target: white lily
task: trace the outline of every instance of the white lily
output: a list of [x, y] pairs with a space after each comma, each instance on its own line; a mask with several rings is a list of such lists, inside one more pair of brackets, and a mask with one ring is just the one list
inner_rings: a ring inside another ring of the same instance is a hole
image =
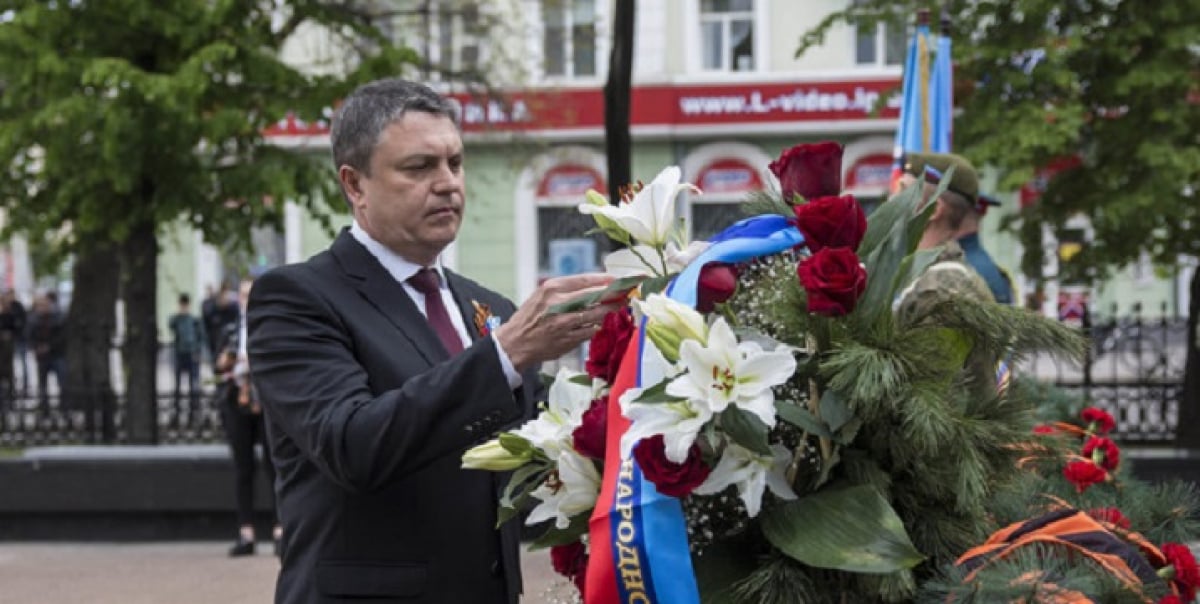
[[573, 432], [582, 422], [582, 417], [589, 407], [593, 398], [592, 386], [574, 383], [570, 379], [584, 374], [572, 371], [561, 367], [548, 391], [548, 399], [544, 408], [537, 417], [512, 432], [523, 438], [542, 451], [553, 461], [564, 451], [573, 449]]
[[569, 449], [563, 451], [558, 460], [557, 472], [551, 474], [547, 481], [532, 491], [530, 495], [542, 501], [529, 514], [525, 524], [531, 525], [553, 518], [558, 529], [568, 528], [572, 517], [592, 509], [598, 496], [601, 478], [592, 461]]
[[798, 497], [792, 490], [785, 477], [785, 472], [792, 456], [787, 448], [780, 444], [771, 445], [772, 456], [760, 455], [733, 443], [728, 443], [717, 465], [705, 481], [693, 491], [704, 496], [719, 493], [730, 485], [736, 485], [739, 495], [745, 506], [749, 517], [755, 517], [761, 509], [761, 501], [764, 490], [769, 487], [776, 496], [792, 501]]
[[704, 317], [695, 309], [660, 294], [652, 294], [644, 300], [633, 300], [634, 306], [639, 313], [647, 317], [646, 334], [667, 360], [673, 362], [679, 359], [679, 348], [683, 340], [697, 340], [705, 343], [708, 338], [708, 327]]
[[695, 186], [688, 183], [681, 183], [681, 169], [675, 165], [664, 169], [651, 182], [636, 193], [630, 201], [615, 206], [608, 204], [602, 206], [594, 203], [583, 203], [578, 206], [579, 212], [587, 214], [597, 214], [606, 218], [628, 233], [634, 241], [661, 250], [669, 239], [675, 224], [675, 208], [677, 195], [684, 190], [700, 191]]
[[621, 439], [621, 452], [623, 457], [628, 457], [637, 443], [642, 440], [657, 435], [663, 435], [666, 456], [671, 462], [682, 463], [687, 459], [688, 451], [703, 428], [713, 417], [712, 412], [701, 406], [695, 406], [686, 401], [675, 403], [637, 403], [632, 401], [642, 394], [642, 389], [630, 389], [623, 394], [620, 400], [623, 415], [629, 419], [631, 424]]
[[[663, 267], [655, 265], [655, 261], [658, 257], [656, 251], [648, 245], [638, 244], [630, 248], [620, 249], [605, 256], [603, 262], [607, 273], [618, 278], [630, 276], [662, 276]], [[667, 274], [680, 272], [693, 260], [709, 246], [708, 242], [692, 242], [682, 249], [673, 241], [667, 243], [664, 252]]]
[[682, 341], [679, 352], [680, 364], [688, 370], [666, 387], [667, 394], [688, 399], [695, 407], [706, 407], [711, 414], [720, 414], [731, 404], [756, 416], [769, 427], [776, 424], [773, 387], [785, 383], [796, 370], [796, 362], [790, 348], [781, 346], [770, 352], [765, 352], [758, 343], [749, 341], [739, 342], [724, 318], [718, 318], [709, 329], [707, 342], [691, 339]]

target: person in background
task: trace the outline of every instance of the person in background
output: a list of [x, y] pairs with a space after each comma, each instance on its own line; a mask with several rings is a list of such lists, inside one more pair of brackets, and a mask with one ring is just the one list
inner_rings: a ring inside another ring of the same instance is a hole
[[996, 199], [979, 193], [978, 175], [972, 163], [959, 155], [934, 153], [913, 153], [908, 156], [906, 165], [907, 179], [901, 181], [902, 186], [921, 178], [925, 180], [929, 195], [943, 177], [954, 166], [948, 187], [938, 199], [938, 207], [934, 210], [920, 244], [921, 249], [927, 249], [953, 241], [961, 250], [966, 261], [985, 282], [997, 303], [1012, 305], [1014, 299], [1012, 282], [982, 245], [979, 236], [980, 220], [990, 206], [1000, 204]]
[[14, 292], [10, 292], [11, 296], [7, 305], [7, 310], [11, 313], [14, 335], [14, 356], [16, 360], [16, 366], [20, 367], [19, 388], [18, 394], [22, 397], [28, 396], [29, 390], [29, 369], [27, 361], [29, 334], [29, 326], [27, 309]]
[[262, 469], [272, 496], [270, 505], [275, 553], [279, 555], [281, 530], [276, 518], [273, 494], [275, 475], [269, 444], [266, 436], [261, 405], [251, 379], [251, 370], [247, 356], [244, 310], [252, 284], [251, 280], [243, 280], [239, 287], [239, 306], [242, 318], [225, 328], [220, 351], [214, 364], [214, 371], [218, 377], [217, 399], [222, 411], [225, 432], [235, 467], [235, 490], [238, 530], [237, 540], [228, 552], [231, 557], [251, 555], [256, 552], [256, 536], [254, 518], [255, 475], [259, 466], [255, 451], [256, 443], [262, 447]]
[[50, 410], [48, 381], [50, 374], [54, 375], [57, 388], [62, 390], [65, 367], [65, 337], [62, 313], [58, 310], [56, 302], [57, 297], [49, 294], [44, 294], [35, 300], [33, 307], [33, 316], [30, 322], [30, 343], [34, 351], [38, 375], [38, 395], [41, 408], [45, 413]]
[[6, 290], [0, 296], [0, 411], [6, 411], [11, 409], [16, 395], [16, 387], [14, 371], [14, 357], [15, 347], [18, 335], [18, 326], [14, 315], [12, 302], [15, 298], [11, 290]]
[[232, 326], [236, 326], [240, 316], [237, 292], [233, 291], [227, 282], [222, 281], [219, 287], [206, 302], [202, 310], [202, 318], [208, 339], [209, 354], [214, 363], [222, 343], [221, 336]]
[[[186, 293], [181, 293], [178, 298], [178, 311], [169, 318], [168, 325], [173, 336], [172, 355], [174, 370], [174, 403], [177, 421], [182, 425], [188, 417], [198, 411], [199, 383], [199, 366], [206, 337], [204, 326], [200, 319], [190, 312], [190, 296]], [[188, 405], [183, 405], [181, 398], [181, 381], [186, 374], [188, 382]]]

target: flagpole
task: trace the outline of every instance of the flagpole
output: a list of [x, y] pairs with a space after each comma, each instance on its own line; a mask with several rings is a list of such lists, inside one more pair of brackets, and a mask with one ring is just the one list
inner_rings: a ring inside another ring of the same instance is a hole
[[[926, 37], [918, 35], [918, 46], [919, 84], [921, 92], [920, 101], [921, 131], [920, 136], [922, 152], [930, 152], [930, 137], [932, 129], [929, 114], [930, 78], [928, 41]], [[918, 32], [921, 26], [928, 26], [930, 18], [929, 9], [921, 9], [918, 13]]]

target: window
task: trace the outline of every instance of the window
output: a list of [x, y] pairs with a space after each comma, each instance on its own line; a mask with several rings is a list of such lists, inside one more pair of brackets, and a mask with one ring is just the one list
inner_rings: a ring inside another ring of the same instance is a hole
[[[856, 63], [861, 66], [882, 66], [903, 65], [907, 49], [907, 33], [904, 25], [892, 23], [879, 23], [871, 26], [857, 26], [856, 31], [856, 45], [855, 49]], [[861, 4], [863, 0], [855, 0], [855, 4]]]
[[450, 3], [443, 3], [437, 8], [436, 19], [436, 38], [438, 46], [438, 55], [437, 64], [444, 70], [452, 72], [478, 71], [480, 59], [480, 41], [484, 33], [478, 6], [472, 3], [465, 3], [457, 7]]
[[596, 75], [596, 13], [595, 0], [542, 0], [542, 13], [544, 29], [543, 46], [543, 71], [547, 77], [590, 77]]
[[700, 22], [701, 36], [702, 62], [703, 69], [711, 71], [751, 71], [755, 69], [754, 50], [754, 11], [753, 0], [701, 0]]

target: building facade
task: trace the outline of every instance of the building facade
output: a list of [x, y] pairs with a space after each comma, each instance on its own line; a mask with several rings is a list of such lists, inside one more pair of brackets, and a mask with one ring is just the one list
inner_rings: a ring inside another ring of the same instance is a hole
[[[704, 193], [684, 197], [678, 209], [695, 238], [704, 238], [741, 216], [736, 205], [749, 193], [775, 186], [766, 165], [784, 149], [804, 141], [835, 140], [844, 145], [844, 185], [870, 208], [883, 199], [889, 177], [906, 32], [885, 26], [833, 28], [821, 45], [796, 58], [800, 36], [847, 0], [640, 0], [636, 5], [631, 128], [634, 178], [649, 182], [664, 166], [677, 165]], [[604, 153], [602, 88], [606, 78], [614, 8], [611, 0], [505, 0], [494, 2], [396, 0], [381, 15], [381, 25], [397, 40], [419, 50], [430, 62], [404, 75], [429, 81], [458, 101], [467, 151], [468, 209], [459, 240], [444, 256], [444, 263], [520, 301], [546, 277], [598, 268], [607, 242], [584, 234], [593, 224], [574, 209], [588, 189], [605, 191], [625, 183], [608, 183]], [[177, 290], [201, 291], [224, 275], [218, 255], [184, 227], [164, 247], [159, 316], [167, 316]], [[285, 233], [265, 237], [260, 265], [298, 261], [326, 247], [333, 236], [297, 208], [289, 208]], [[1135, 299], [1155, 310], [1161, 301], [1180, 302], [1174, 282], [1137, 269], [1092, 295], [1093, 307], [1127, 306]], [[1004, 215], [1017, 211], [1017, 192], [999, 196], [1006, 205], [986, 216], [983, 239], [999, 263], [1016, 275], [1022, 250], [1013, 237], [997, 232]], [[306, 153], [329, 154], [327, 123], [304, 124], [288, 117], [267, 132], [275, 143]], [[337, 66], [337, 48], [323, 41], [321, 31], [308, 31], [291, 46], [289, 59], [317, 70]], [[461, 74], [485, 73], [497, 92], [480, 95], [459, 84]], [[1049, 291], [1043, 309], [1056, 313], [1057, 291]], [[333, 223], [348, 224], [348, 215], [338, 215]]]

